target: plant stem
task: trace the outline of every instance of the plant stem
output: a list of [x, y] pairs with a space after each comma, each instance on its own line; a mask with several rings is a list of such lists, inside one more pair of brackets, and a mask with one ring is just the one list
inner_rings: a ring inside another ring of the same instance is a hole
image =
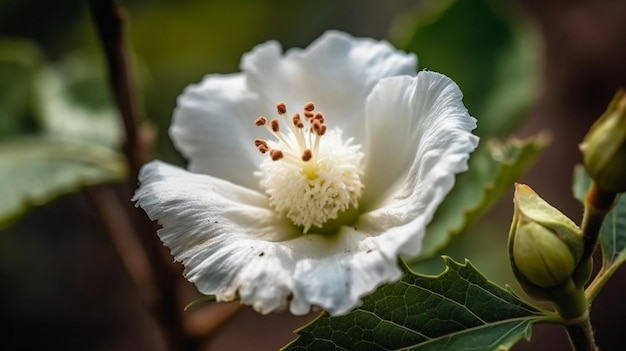
[[140, 126], [140, 121], [136, 96], [134, 81], [124, 36], [124, 21], [122, 9], [115, 0], [89, 0], [93, 20], [107, 59], [109, 78], [112, 93], [124, 124], [125, 138], [123, 149], [128, 161], [132, 180], [135, 184], [140, 167], [150, 158], [152, 144], [145, 132]]
[[[116, 104], [124, 123], [126, 137], [123, 148], [130, 169], [129, 186], [131, 194], [137, 186], [137, 176], [142, 165], [151, 158], [152, 141], [145, 128], [141, 128], [132, 75], [124, 38], [124, 21], [121, 8], [116, 0], [90, 0], [89, 4], [93, 20], [107, 59], [110, 85]], [[154, 301], [144, 301], [163, 331], [168, 350], [192, 350], [197, 348], [196, 340], [185, 331], [181, 313], [183, 309], [179, 305], [179, 291], [181, 275], [171, 263], [166, 260], [169, 256], [155, 234], [156, 226], [142, 212], [129, 210], [128, 216], [132, 219], [135, 230], [131, 233], [142, 246], [135, 246], [132, 250], [142, 250], [149, 262], [149, 270], [156, 285]], [[138, 272], [138, 267], [128, 267], [131, 277]], [[120, 257], [124, 260], [128, 253], [120, 252]], [[122, 240], [113, 236], [113, 241]], [[126, 194], [127, 198], [131, 198], [130, 194]], [[129, 259], [126, 263], [133, 264]]]
[[[583, 282], [574, 284], [570, 289], [564, 289], [564, 295], [554, 300], [555, 306], [560, 315], [565, 319], [565, 326], [573, 351], [597, 351], [598, 349], [595, 343], [594, 335], [589, 316], [590, 293], [582, 290]], [[585, 197], [585, 210], [582, 225], [584, 249], [579, 265], [591, 265], [592, 256], [599, 243], [600, 231], [604, 219], [615, 203], [616, 194], [604, 191], [593, 182]], [[591, 285], [597, 287], [603, 285], [603, 282], [597, 283], [598, 276]], [[606, 273], [604, 265], [601, 273]], [[593, 294], [597, 294], [595, 289]]]
[[617, 194], [605, 191], [599, 187], [593, 182], [585, 197], [585, 210], [581, 228], [583, 232], [584, 250], [581, 261], [590, 259], [597, 246], [599, 241], [600, 231], [604, 219], [613, 206], [617, 197]]
[[[601, 227], [607, 214], [608, 214], [616, 202], [617, 194], [604, 191], [593, 182], [585, 197], [585, 210], [581, 228], [583, 232], [584, 250], [581, 261], [590, 260], [598, 244], [599, 240]], [[608, 267], [604, 256], [600, 271], [586, 290], [586, 298], [591, 302], [597, 295], [601, 289], [615, 272], [620, 265], [609, 265]]]
[[580, 317], [566, 321], [565, 327], [573, 350], [578, 351], [597, 351], [600, 349], [595, 345], [594, 335], [589, 316], [589, 311], [587, 310]]
[[621, 262], [614, 262], [609, 265], [603, 265], [599, 272], [591, 283], [587, 288], [585, 292], [587, 297], [588, 301], [592, 302], [615, 272], [621, 267]]
[[107, 184], [89, 188], [84, 191], [86, 195], [101, 221], [117, 253], [134, 283], [142, 302], [149, 307], [154, 305], [156, 296], [158, 296], [158, 290], [152, 274], [149, 260], [137, 238], [133, 235], [134, 229], [133, 225], [128, 215], [120, 204], [120, 199], [114, 192], [111, 184]]

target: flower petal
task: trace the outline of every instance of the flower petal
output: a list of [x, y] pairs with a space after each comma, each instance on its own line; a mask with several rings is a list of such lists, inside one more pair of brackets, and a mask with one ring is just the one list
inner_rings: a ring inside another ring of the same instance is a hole
[[257, 95], [247, 89], [244, 76], [240, 73], [230, 75], [208, 75], [198, 84], [188, 86], [179, 97], [170, 129], [170, 135], [176, 147], [189, 161], [188, 167], [192, 172], [208, 174], [250, 188], [258, 188], [258, 180], [252, 175], [263, 158], [254, 145], [254, 139], [259, 137], [260, 130], [253, 123], [260, 113], [255, 107], [260, 105]]
[[362, 142], [364, 128], [361, 127], [364, 113], [364, 102], [373, 87], [381, 78], [398, 75], [416, 75], [417, 59], [415, 55], [398, 51], [385, 41], [377, 41], [367, 38], [354, 38], [344, 32], [328, 31], [306, 49], [289, 49], [283, 57], [279, 43], [271, 42], [260, 45], [242, 58], [241, 70], [245, 72], [251, 90], [258, 91], [271, 106], [277, 102], [284, 101], [293, 112], [298, 112], [306, 102], [313, 100], [318, 110], [326, 114], [330, 121], [330, 127], [340, 126], [344, 131], [351, 130], [350, 134], [358, 143]]
[[399, 254], [414, 256], [419, 252], [425, 228], [431, 219], [436, 209], [453, 186], [455, 174], [466, 170], [469, 155], [477, 145], [479, 138], [470, 133], [476, 126], [476, 120], [469, 115], [462, 102], [462, 92], [452, 80], [438, 73], [421, 71], [416, 77], [394, 77], [381, 80], [368, 98], [366, 113], [367, 141], [365, 146], [366, 164], [364, 177], [365, 191], [363, 201], [369, 211], [361, 216], [359, 225], [375, 233], [384, 233], [381, 239], [384, 251], [389, 255]]
[[252, 305], [258, 312], [267, 313], [290, 307], [292, 314], [307, 314], [313, 306], [318, 306], [333, 314], [342, 314], [359, 305], [361, 297], [380, 285], [398, 279], [402, 273], [397, 266], [397, 257], [384, 256], [377, 241], [355, 228], [344, 227], [337, 236], [303, 235], [292, 225], [277, 218], [267, 207], [267, 198], [259, 193], [209, 176], [191, 173], [177, 167], [155, 161], [145, 165], [140, 174], [140, 186], [133, 200], [146, 211], [151, 219], [158, 220], [162, 227], [158, 233], [163, 243], [171, 249], [172, 255], [185, 266], [184, 276], [195, 284], [201, 293], [215, 296], [220, 301], [230, 301], [239, 297], [244, 304]]

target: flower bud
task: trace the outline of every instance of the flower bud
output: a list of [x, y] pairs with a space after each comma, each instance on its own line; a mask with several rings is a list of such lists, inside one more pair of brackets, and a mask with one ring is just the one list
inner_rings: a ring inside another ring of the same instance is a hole
[[585, 168], [591, 177], [601, 189], [614, 193], [626, 192], [626, 90], [620, 89], [603, 115], [595, 122], [589, 131], [580, 147], [583, 154]]
[[509, 238], [509, 251], [513, 271], [525, 290], [536, 297], [546, 298], [543, 296], [536, 296], [538, 290], [553, 288], [563, 285], [570, 280], [581, 258], [583, 250], [582, 232], [578, 226], [559, 211], [540, 198], [530, 187], [522, 184], [517, 184], [514, 199], [514, 215]]

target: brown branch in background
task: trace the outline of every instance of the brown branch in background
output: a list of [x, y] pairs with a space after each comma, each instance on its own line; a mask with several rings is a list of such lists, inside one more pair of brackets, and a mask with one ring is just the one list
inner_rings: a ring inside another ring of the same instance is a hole
[[115, 101], [123, 120], [125, 131], [125, 142], [123, 146], [123, 150], [128, 160], [132, 181], [136, 180], [140, 168], [150, 157], [149, 151], [152, 145], [145, 145], [152, 143], [146, 141], [142, 134], [134, 82], [124, 38], [124, 20], [121, 9], [116, 0], [89, 0], [93, 20], [107, 59], [109, 79]]
[[[109, 224], [111, 238], [136, 285], [141, 285], [146, 280], [154, 282], [156, 287], [152, 292], [140, 290], [140, 296], [152, 300], [144, 302], [150, 309], [162, 331], [169, 350], [193, 350], [197, 348], [197, 343], [192, 336], [185, 332], [182, 320], [182, 308], [178, 302], [181, 275], [174, 268], [167, 253], [155, 234], [156, 227], [143, 212], [129, 210], [124, 215], [134, 224], [134, 229], [129, 233], [126, 229]], [[145, 137], [146, 128], [141, 128], [131, 69], [124, 34], [124, 20], [120, 5], [114, 0], [89, 0], [92, 17], [107, 60], [111, 90], [124, 123], [126, 139], [123, 148], [130, 170], [129, 184], [131, 193], [136, 189], [137, 177], [141, 166], [151, 158], [152, 140]], [[120, 213], [104, 212], [99, 207], [103, 221], [116, 221]], [[143, 265], [144, 260], [136, 261], [132, 256], [136, 254], [144, 256], [149, 263], [149, 269], [133, 266], [137, 264]], [[110, 206], [131, 207], [120, 204], [118, 200]], [[135, 235], [135, 238], [123, 238], [127, 235]], [[151, 274], [151, 279], [144, 276]], [[93, 200], [100, 201], [101, 197]]]
[[140, 299], [149, 307], [153, 306], [157, 300], [158, 290], [151, 271], [151, 264], [141, 244], [134, 234], [134, 229], [133, 225], [115, 193], [111, 190], [111, 185], [102, 185], [86, 189], [85, 193], [101, 221], [105, 229], [110, 236], [111, 241], [125, 267], [139, 292]]

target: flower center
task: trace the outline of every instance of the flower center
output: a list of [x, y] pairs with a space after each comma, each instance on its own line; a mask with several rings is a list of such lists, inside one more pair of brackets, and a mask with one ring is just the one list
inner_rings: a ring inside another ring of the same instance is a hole
[[315, 105], [311, 102], [304, 105], [302, 116], [297, 113], [289, 117], [285, 103], [277, 103], [277, 111], [282, 120], [288, 127], [283, 131], [281, 121], [276, 118], [269, 120], [261, 115], [255, 122], [257, 126], [263, 126], [278, 140], [272, 141], [255, 139], [255, 145], [261, 153], [270, 155], [260, 165], [260, 170], [254, 174], [261, 178], [260, 185], [269, 197], [269, 204], [274, 210], [290, 219], [295, 225], [303, 227], [303, 233], [307, 233], [312, 226], [321, 228], [327, 221], [337, 219], [340, 214], [351, 208], [356, 209], [363, 190], [360, 178], [362, 174], [361, 163], [363, 155], [359, 150], [360, 145], [352, 145], [353, 138], [343, 141], [340, 129], [327, 130], [324, 114], [315, 111]]

